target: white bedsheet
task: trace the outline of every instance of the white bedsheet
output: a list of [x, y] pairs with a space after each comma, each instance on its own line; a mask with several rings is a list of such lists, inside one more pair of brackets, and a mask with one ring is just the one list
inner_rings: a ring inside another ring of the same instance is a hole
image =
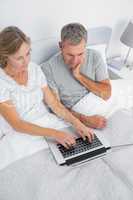
[[[107, 101], [105, 101], [91, 93], [86, 96], [72, 108], [75, 110], [81, 112], [88, 115], [99, 114], [103, 115], [107, 117], [109, 116], [117, 110], [121, 108], [129, 108], [133, 106], [133, 81], [121, 80], [113, 80], [115, 81], [111, 81], [112, 87], [112, 97]], [[35, 136], [31, 136], [26, 134], [16, 133], [13, 134], [9, 134], [4, 137], [0, 140], [0, 169], [2, 169], [13, 162], [19, 159], [23, 158], [41, 150], [41, 149], [45, 149], [49, 147], [48, 146], [44, 138], [44, 137]], [[46, 127], [49, 127], [57, 129], [60, 129], [64, 127], [69, 126], [69, 123], [66, 123], [52, 114], [48, 114], [47, 119], [47, 120], [42, 117], [33, 123]]]
[[[49, 148], [48, 147], [48, 145], [45, 140], [44, 137], [40, 136], [31, 136], [31, 135], [14, 132], [12, 133], [10, 133], [3, 137], [0, 141], [0, 170], [4, 168], [13, 162], [20, 159], [33, 154], [43, 149]], [[58, 129], [56, 130], [69, 126], [71, 124], [64, 122], [64, 120], [60, 119], [53, 114], [49, 113], [50, 114], [44, 114], [46, 115], [33, 122], [36, 124], [44, 127]]]
[[[81, 200], [126, 200], [133, 200], [133, 175], [132, 171], [133, 163], [132, 156], [133, 150], [133, 146], [129, 147], [131, 148], [126, 148], [108, 153], [105, 157], [93, 160], [84, 164], [76, 167], [66, 166], [58, 166], [53, 158], [51, 152], [47, 149], [40, 151], [33, 155], [15, 162], [9, 166], [5, 169], [0, 171], [0, 199], [3, 200], [42, 200], [46, 199], [51, 200], [74, 200], [72, 199]], [[132, 133], [133, 127], [133, 109], [128, 110], [122, 110], [115, 113], [109, 118], [108, 126], [103, 130], [103, 134], [108, 138], [111, 144], [115, 144], [119, 142], [124, 142], [130, 139], [130, 142], [133, 142], [133, 137]], [[121, 125], [121, 120], [126, 123]], [[111, 126], [116, 130], [110, 129]]]

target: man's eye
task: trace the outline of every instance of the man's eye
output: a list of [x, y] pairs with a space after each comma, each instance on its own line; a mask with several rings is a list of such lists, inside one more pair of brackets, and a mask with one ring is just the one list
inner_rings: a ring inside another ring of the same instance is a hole
[[73, 55], [68, 55], [69, 57], [73, 57]]

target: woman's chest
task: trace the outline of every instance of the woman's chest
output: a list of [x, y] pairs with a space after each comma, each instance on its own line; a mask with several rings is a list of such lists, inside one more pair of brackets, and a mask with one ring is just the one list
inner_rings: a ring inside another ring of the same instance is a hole
[[22, 110], [27, 110], [32, 107], [33, 107], [38, 104], [43, 100], [43, 93], [41, 88], [37, 85], [34, 85], [29, 87], [21, 86], [17, 86], [13, 88], [12, 89], [10, 92], [10, 97], [13, 103], [16, 107], [17, 109]]

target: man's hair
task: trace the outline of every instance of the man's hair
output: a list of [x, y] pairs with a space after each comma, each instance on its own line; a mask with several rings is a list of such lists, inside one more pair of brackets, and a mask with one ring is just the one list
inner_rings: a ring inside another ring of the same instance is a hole
[[21, 46], [23, 42], [30, 44], [30, 38], [25, 35], [18, 27], [12, 26], [11, 26], [4, 28], [0, 33], [0, 67], [2, 68], [6, 67], [8, 58], [8, 56], [13, 54], [17, 52]]
[[82, 39], [86, 40], [84, 41], [87, 42], [87, 31], [83, 25], [79, 23], [70, 23], [66, 25], [61, 29], [61, 41], [69, 40], [72, 45], [76, 45], [80, 43]]

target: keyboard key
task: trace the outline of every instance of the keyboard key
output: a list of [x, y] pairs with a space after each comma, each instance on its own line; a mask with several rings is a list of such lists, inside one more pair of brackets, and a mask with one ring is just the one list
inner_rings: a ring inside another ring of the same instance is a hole
[[83, 140], [81, 137], [76, 139], [76, 145], [70, 148], [71, 149], [66, 149], [63, 145], [59, 144], [57, 144], [58, 147], [64, 158], [66, 158], [74, 155], [79, 154], [83, 152], [85, 152], [92, 149], [97, 147], [102, 146], [102, 144], [99, 139], [98, 139], [96, 135], [94, 135], [94, 139], [91, 144], [88, 140]]

